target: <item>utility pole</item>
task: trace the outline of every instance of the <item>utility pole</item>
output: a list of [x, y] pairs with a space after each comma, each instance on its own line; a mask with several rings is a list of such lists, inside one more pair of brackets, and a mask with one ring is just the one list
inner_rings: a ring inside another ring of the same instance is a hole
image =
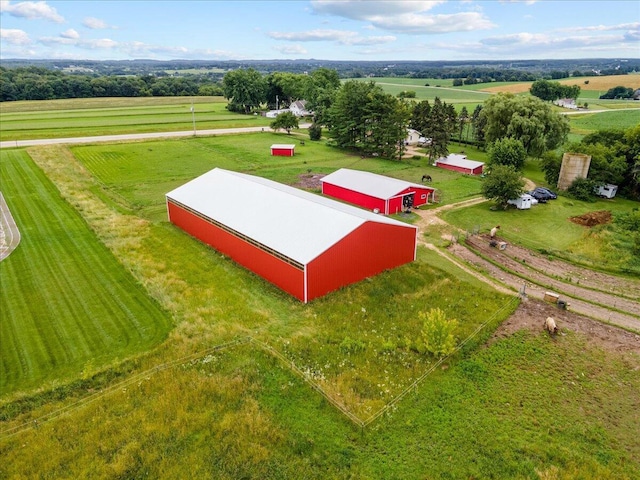
[[191, 110], [192, 115], [193, 129], [193, 133], [195, 137], [196, 135], [196, 130], [195, 115], [195, 111], [194, 107], [193, 102], [192, 102], [190, 110]]

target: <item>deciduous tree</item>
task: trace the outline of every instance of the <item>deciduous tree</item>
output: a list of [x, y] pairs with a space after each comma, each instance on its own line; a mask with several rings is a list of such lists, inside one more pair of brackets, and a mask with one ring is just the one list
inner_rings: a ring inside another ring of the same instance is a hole
[[486, 118], [485, 138], [488, 143], [507, 137], [517, 139], [521, 141], [528, 155], [539, 156], [548, 150], [552, 150], [560, 146], [566, 140], [569, 130], [568, 120], [563, 116], [554, 112], [549, 105], [535, 97], [526, 97], [518, 96], [508, 93], [500, 93], [486, 100], [481, 114]]
[[291, 112], [287, 111], [277, 115], [270, 125], [273, 130], [285, 129], [289, 135], [293, 128], [299, 128], [299, 123], [298, 118]]
[[488, 199], [497, 202], [495, 203], [504, 209], [508, 207], [508, 200], [518, 198], [524, 191], [525, 182], [520, 173], [511, 166], [497, 165], [491, 169], [491, 173], [483, 179], [482, 190], [483, 196]]
[[516, 170], [521, 171], [524, 166], [526, 158], [526, 152], [521, 141], [511, 138], [503, 138], [505, 139], [498, 140], [491, 144], [488, 150], [489, 166], [503, 165], [510, 166]]
[[228, 109], [236, 112], [249, 113], [254, 109], [258, 108], [266, 99], [266, 82], [262, 75], [253, 68], [232, 70], [224, 75], [223, 82], [223, 89], [224, 97], [229, 100]]

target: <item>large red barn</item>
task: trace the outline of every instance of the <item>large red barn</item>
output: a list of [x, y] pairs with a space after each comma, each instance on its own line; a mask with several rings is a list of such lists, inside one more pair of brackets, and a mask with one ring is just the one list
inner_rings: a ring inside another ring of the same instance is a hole
[[258, 177], [216, 168], [166, 194], [168, 215], [171, 222], [302, 301], [307, 302], [339, 288], [415, 260], [417, 229], [413, 226], [391, 219], [314, 194]]
[[451, 154], [446, 157], [442, 157], [437, 160], [435, 164], [438, 167], [471, 175], [479, 175], [483, 173], [484, 162], [475, 161], [467, 159], [466, 155], [456, 154]]
[[322, 183], [322, 193], [329, 196], [343, 200], [370, 210], [388, 215], [398, 213], [409, 207], [417, 207], [428, 203], [430, 196], [433, 201], [434, 189], [429, 187], [369, 172], [347, 169], [340, 169], [320, 179]]

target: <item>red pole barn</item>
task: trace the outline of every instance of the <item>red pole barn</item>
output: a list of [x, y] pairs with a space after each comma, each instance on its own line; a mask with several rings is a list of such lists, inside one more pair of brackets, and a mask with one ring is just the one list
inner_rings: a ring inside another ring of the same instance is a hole
[[430, 196], [433, 201], [434, 189], [402, 180], [376, 174], [370, 172], [347, 169], [341, 169], [321, 178], [323, 194], [355, 204], [367, 209], [387, 215], [398, 213], [410, 207], [417, 207], [428, 203]]
[[301, 190], [258, 177], [216, 168], [166, 194], [168, 215], [171, 222], [302, 301], [307, 302], [339, 288], [414, 260], [416, 255], [416, 227]]

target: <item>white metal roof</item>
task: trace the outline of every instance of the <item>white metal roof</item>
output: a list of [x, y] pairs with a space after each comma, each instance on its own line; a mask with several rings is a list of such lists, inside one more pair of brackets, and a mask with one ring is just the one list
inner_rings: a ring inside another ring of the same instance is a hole
[[322, 178], [321, 181], [379, 198], [388, 199], [409, 188], [429, 188], [417, 184], [369, 172], [347, 169], [342, 168]]
[[456, 154], [451, 154], [447, 157], [442, 157], [437, 160], [437, 163], [450, 165], [464, 168], [473, 169], [484, 165], [484, 163], [482, 162], [470, 160], [464, 155]]
[[166, 194], [167, 198], [175, 200], [284, 255], [302, 264], [308, 263], [361, 225], [368, 221], [395, 225], [416, 229], [413, 226], [295, 188], [255, 176], [216, 168]]
[[271, 144], [271, 149], [293, 149], [295, 148], [295, 144], [273, 144], [272, 146]]

